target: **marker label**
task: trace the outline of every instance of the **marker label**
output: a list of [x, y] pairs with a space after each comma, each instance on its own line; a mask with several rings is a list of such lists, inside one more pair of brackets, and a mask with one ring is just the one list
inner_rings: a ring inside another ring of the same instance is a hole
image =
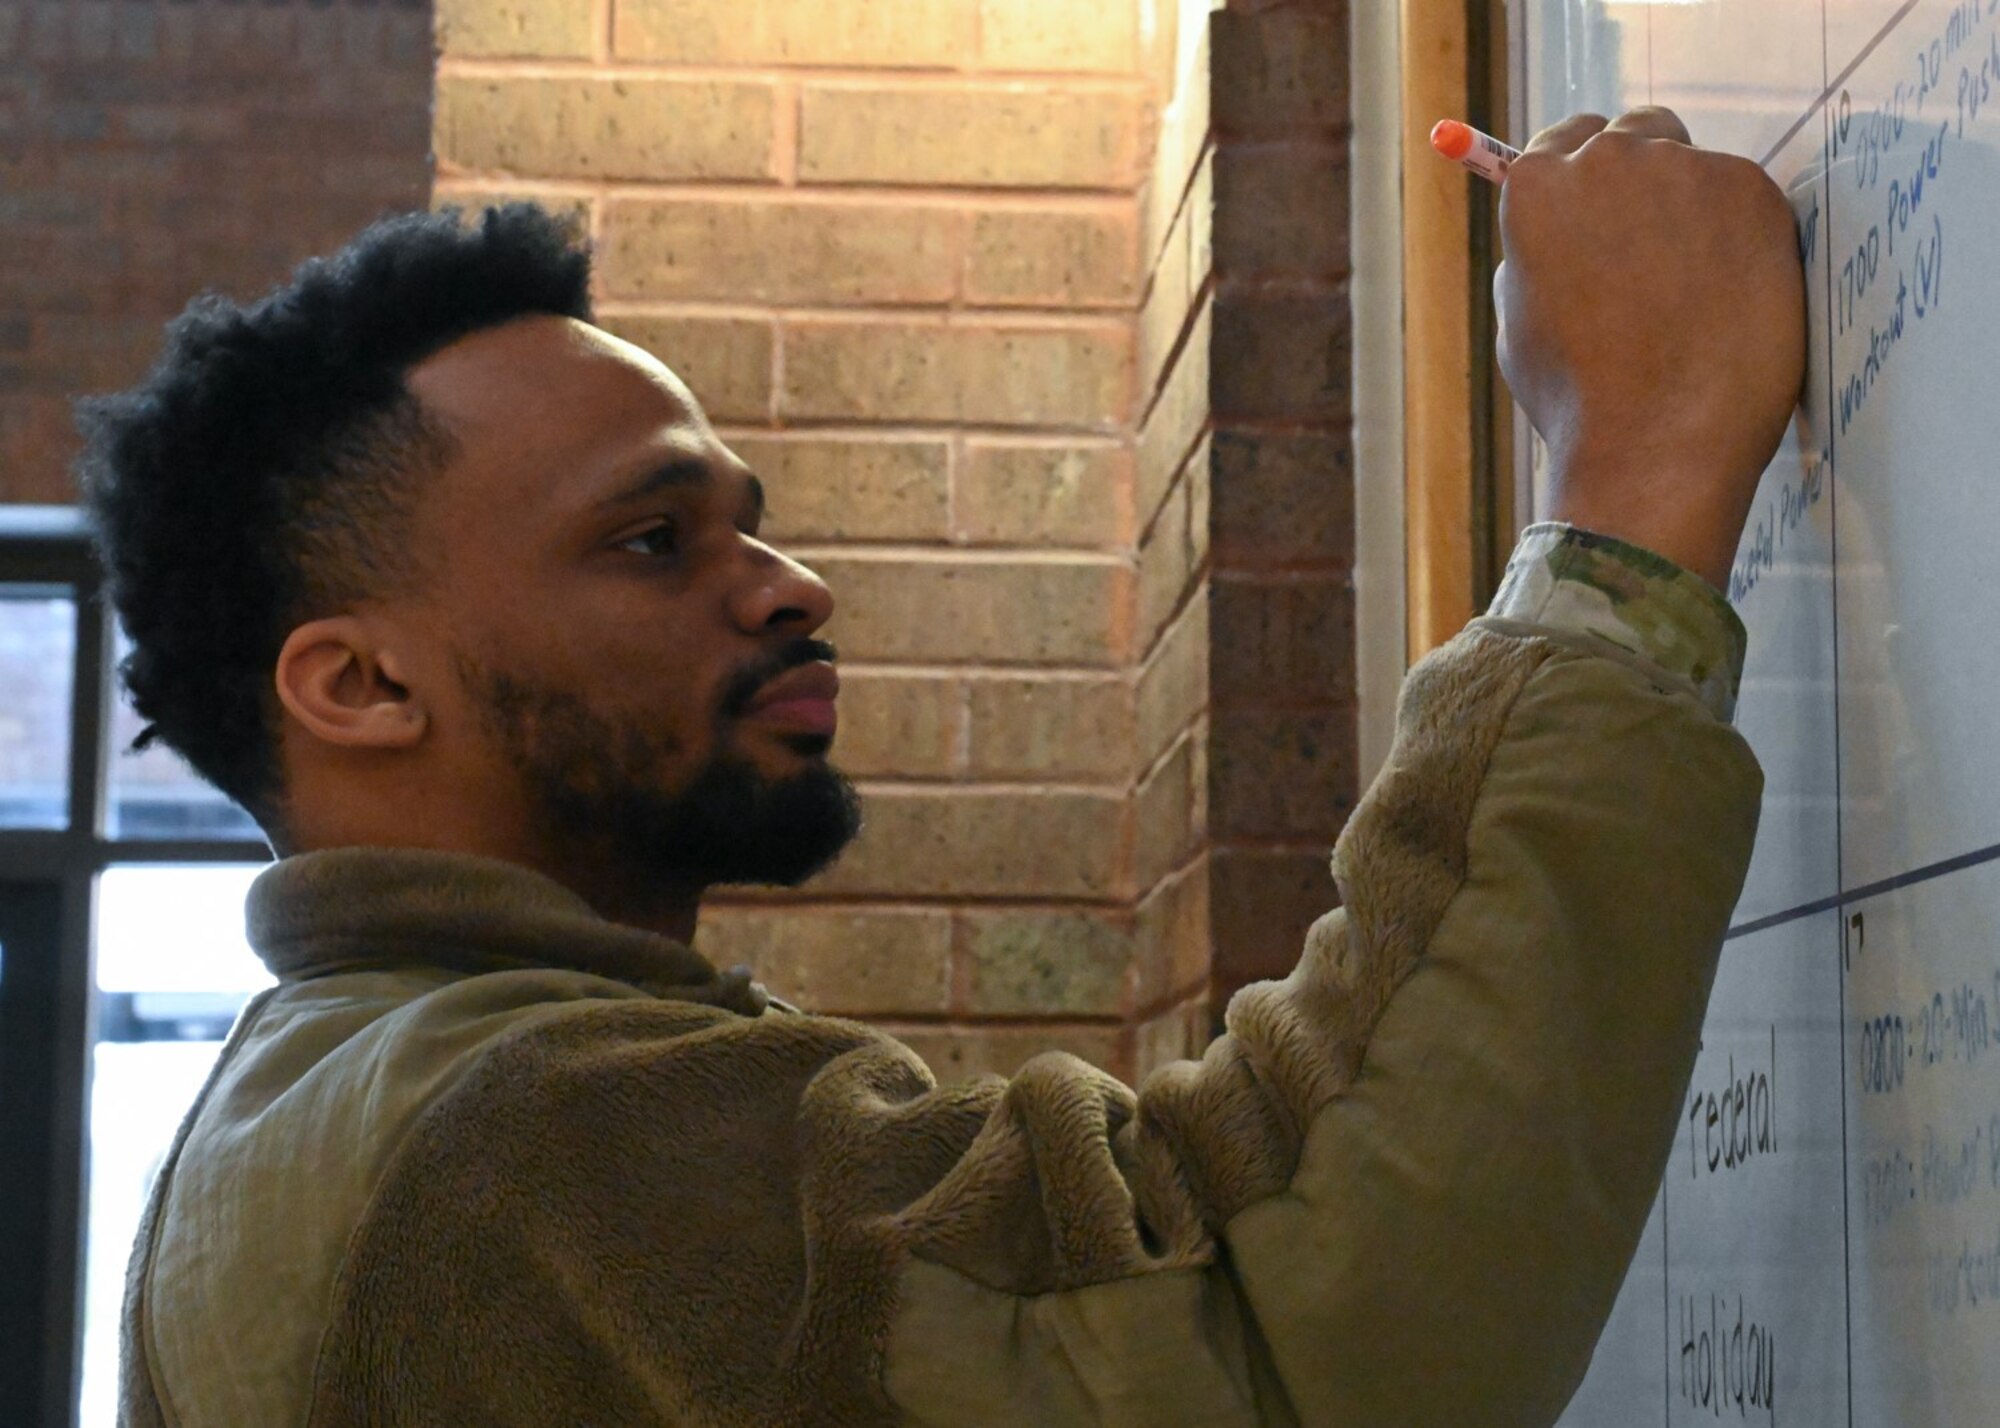
[[1497, 184], [1504, 181], [1513, 162], [1520, 157], [1520, 151], [1460, 121], [1446, 119], [1439, 122], [1431, 132], [1431, 144], [1440, 155]]

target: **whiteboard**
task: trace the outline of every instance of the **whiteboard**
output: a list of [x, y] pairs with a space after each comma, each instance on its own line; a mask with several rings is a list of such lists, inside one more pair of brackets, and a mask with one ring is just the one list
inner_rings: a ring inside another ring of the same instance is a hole
[[1768, 773], [1760, 841], [1719, 974], [1692, 1086], [1655, 1211], [1585, 1382], [1562, 1422], [1572, 1428], [1726, 1422], [1886, 1428], [2000, 1424], [2000, 379], [2000, 0], [1516, 0], [1515, 74], [1529, 132], [1569, 112], [1665, 103], [1684, 115], [1697, 142], [1757, 158], [1787, 191], [1797, 212], [1811, 303], [1811, 371], [1801, 421], [1762, 484], [1728, 592], [1752, 634], [1739, 722]]

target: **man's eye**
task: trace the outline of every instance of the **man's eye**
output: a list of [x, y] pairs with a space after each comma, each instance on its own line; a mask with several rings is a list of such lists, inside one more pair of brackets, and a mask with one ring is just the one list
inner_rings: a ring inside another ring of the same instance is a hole
[[621, 543], [620, 548], [655, 557], [669, 556], [677, 553], [679, 545], [677, 524], [671, 521], [666, 521], [638, 533]]

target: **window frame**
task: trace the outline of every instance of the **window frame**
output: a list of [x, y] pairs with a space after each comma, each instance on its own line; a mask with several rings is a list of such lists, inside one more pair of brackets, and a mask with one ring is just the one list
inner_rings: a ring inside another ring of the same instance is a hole
[[0, 596], [19, 588], [56, 589], [75, 603], [66, 825], [58, 829], [0, 829], [0, 935], [10, 939], [0, 985], [0, 1032], [7, 1040], [0, 1066], [0, 1144], [7, 1145], [10, 1164], [0, 1179], [0, 1223], [18, 1227], [29, 1247], [0, 1263], [0, 1324], [32, 1326], [32, 1332], [0, 1335], [0, 1396], [23, 1428], [75, 1428], [81, 1386], [91, 1066], [95, 1038], [96, 885], [99, 875], [113, 865], [269, 862], [272, 850], [258, 838], [173, 839], [113, 838], [105, 835], [111, 719], [115, 711], [112, 623], [104, 598], [104, 578], [81, 511], [68, 507], [0, 506]]

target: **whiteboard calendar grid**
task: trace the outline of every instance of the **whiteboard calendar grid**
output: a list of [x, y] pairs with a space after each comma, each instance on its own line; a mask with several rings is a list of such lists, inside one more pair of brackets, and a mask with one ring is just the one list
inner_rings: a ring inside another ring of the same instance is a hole
[[1565, 1428], [1729, 1422], [1891, 1428], [2000, 1422], [2000, 718], [2000, 229], [2000, 0], [1709, 0], [1663, 7], [1626, 0], [1529, 0], [1516, 65], [1531, 130], [1573, 111], [1615, 113], [1645, 101], [1679, 110], [1699, 142], [1759, 159], [1793, 198], [1811, 279], [1813, 373], [1802, 421], [1766, 478], [1728, 591], [1753, 632], [1739, 721], [1768, 773], [1764, 832], [1726, 949], [1658, 1206]]

